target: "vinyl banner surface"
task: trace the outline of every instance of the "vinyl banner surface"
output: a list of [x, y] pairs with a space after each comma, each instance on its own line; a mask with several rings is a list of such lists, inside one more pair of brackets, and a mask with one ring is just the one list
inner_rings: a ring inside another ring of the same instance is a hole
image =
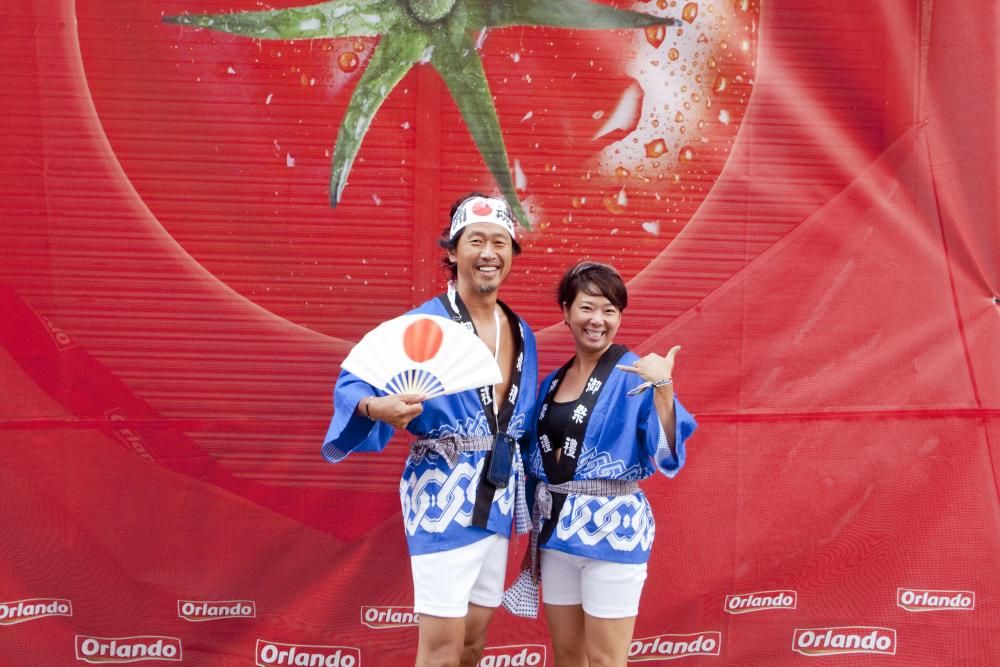
[[[144, 664], [401, 666], [414, 664], [418, 628], [398, 490], [410, 440], [398, 435], [380, 454], [355, 454], [332, 466], [320, 454], [341, 361], [366, 332], [446, 289], [439, 240], [452, 202], [472, 190], [507, 199], [524, 228], [502, 297], [536, 332], [542, 374], [564, 364], [575, 348], [553, 294], [561, 272], [583, 258], [615, 264], [628, 284], [629, 300], [617, 341], [642, 354], [682, 345], [674, 372], [676, 392], [700, 423], [679, 476], [643, 481], [656, 521], [656, 535], [628, 664], [995, 665], [1000, 657], [1000, 231], [998, 78], [1000, 15], [993, 0], [775, 0], [499, 1], [339, 0], [313, 5], [282, 0], [8, 0], [0, 5], [0, 123], [5, 139], [0, 171], [0, 665]], [[554, 665], [547, 625], [500, 611], [491, 626], [481, 666]], [[508, 581], [527, 545], [513, 539]]]

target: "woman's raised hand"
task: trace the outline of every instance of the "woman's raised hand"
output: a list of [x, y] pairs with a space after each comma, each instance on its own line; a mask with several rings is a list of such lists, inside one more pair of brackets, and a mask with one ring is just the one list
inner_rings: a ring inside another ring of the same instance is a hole
[[[673, 346], [663, 357], [655, 353], [650, 353], [640, 358], [631, 365], [620, 364], [616, 367], [624, 371], [637, 374], [644, 380], [645, 384], [639, 386], [644, 389], [655, 384], [666, 385], [672, 383], [672, 376], [675, 359], [682, 346]], [[637, 386], [636, 393], [642, 390]]]

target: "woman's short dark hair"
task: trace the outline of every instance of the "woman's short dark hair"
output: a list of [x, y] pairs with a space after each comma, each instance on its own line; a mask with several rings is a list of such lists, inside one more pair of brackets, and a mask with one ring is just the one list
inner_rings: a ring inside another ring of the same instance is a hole
[[[457, 280], [457, 265], [449, 258], [448, 253], [454, 252], [465, 229], [460, 230], [454, 239], [450, 239], [451, 221], [462, 204], [469, 199], [476, 197], [489, 198], [489, 195], [479, 192], [472, 192], [456, 200], [452, 205], [449, 212], [448, 221], [437, 244], [447, 252], [442, 256], [440, 264], [443, 269], [449, 272], [451, 280]], [[514, 256], [521, 254], [521, 247], [516, 239], [512, 239], [512, 251]]]
[[617, 270], [611, 265], [590, 261], [585, 261], [577, 264], [566, 271], [559, 282], [556, 294], [559, 307], [571, 305], [580, 291], [593, 296], [602, 296], [608, 299], [618, 310], [622, 311], [626, 308], [628, 299], [626, 286]]

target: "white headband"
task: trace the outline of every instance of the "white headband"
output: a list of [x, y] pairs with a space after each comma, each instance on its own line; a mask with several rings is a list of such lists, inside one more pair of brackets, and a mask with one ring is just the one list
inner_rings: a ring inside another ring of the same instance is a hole
[[461, 204], [452, 218], [450, 232], [450, 239], [454, 239], [461, 230], [470, 224], [482, 222], [495, 224], [500, 226], [510, 234], [512, 240], [516, 238], [515, 233], [515, 220], [507, 203], [501, 199], [476, 196], [468, 199]]

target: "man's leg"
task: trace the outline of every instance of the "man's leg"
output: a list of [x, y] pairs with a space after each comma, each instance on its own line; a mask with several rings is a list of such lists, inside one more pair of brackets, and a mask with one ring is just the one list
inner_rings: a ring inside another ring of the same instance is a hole
[[465, 631], [465, 617], [468, 612], [470, 591], [480, 572], [482, 560], [487, 549], [485, 542], [478, 542], [466, 546], [441, 552], [411, 556], [411, 566], [414, 589], [414, 610], [420, 615], [416, 667], [458, 667], [462, 656]]
[[[466, 653], [474, 666], [482, 651], [489, 621], [502, 596], [508, 539], [492, 535], [484, 539], [456, 549], [410, 557], [414, 588], [414, 609], [420, 616], [418, 646], [416, 665], [420, 667], [456, 667], [465, 663]], [[466, 630], [471, 625], [473, 632]]]
[[465, 618], [464, 639], [460, 667], [475, 667], [478, 663], [486, 643], [488, 626], [495, 612], [495, 607], [486, 607], [470, 603], [468, 613]]
[[485, 554], [480, 572], [471, 590], [469, 609], [465, 619], [464, 644], [461, 663], [462, 667], [475, 667], [480, 658], [486, 643], [488, 627], [496, 609], [501, 603], [505, 578], [509, 539], [494, 534], [486, 540], [490, 544], [489, 551]]
[[463, 638], [465, 623], [465, 618], [449, 618], [433, 616], [421, 612], [419, 619], [419, 628], [417, 654], [415, 667], [457, 667], [462, 657]]

